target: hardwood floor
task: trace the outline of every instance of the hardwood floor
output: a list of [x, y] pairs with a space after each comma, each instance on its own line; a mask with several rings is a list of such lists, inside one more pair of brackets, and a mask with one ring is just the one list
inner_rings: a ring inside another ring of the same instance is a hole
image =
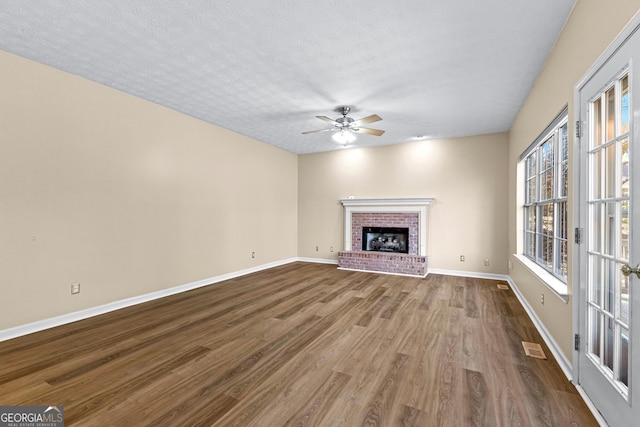
[[[575, 388], [568, 382], [511, 290], [497, 290], [497, 281], [434, 275], [421, 279], [338, 270], [332, 265], [294, 263], [0, 343], [0, 405], [63, 405], [66, 425], [117, 426], [224, 426], [243, 425], [266, 426], [542, 426], [597, 425]], [[521, 340], [541, 343], [549, 361], [526, 357], [521, 344]]]

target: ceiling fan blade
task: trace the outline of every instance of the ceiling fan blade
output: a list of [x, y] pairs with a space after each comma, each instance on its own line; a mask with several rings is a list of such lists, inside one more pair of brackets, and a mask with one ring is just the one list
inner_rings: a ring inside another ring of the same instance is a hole
[[317, 130], [302, 132], [302, 134], [307, 135], [305, 134], [310, 134], [323, 132], [332, 131], [336, 129], [323, 129], [321, 130]]
[[385, 132], [384, 130], [380, 130], [360, 127], [361, 128], [354, 128], [350, 129], [354, 132], [359, 133], [364, 133], [372, 135], [379, 136], [383, 135]]
[[371, 115], [355, 121], [351, 123], [351, 126], [358, 126], [364, 124], [371, 123], [382, 120], [382, 118], [376, 114], [372, 114], [374, 115]]
[[329, 117], [323, 116], [316, 116], [316, 118], [317, 118], [332, 124], [335, 126], [339, 125], [337, 124], [339, 123]]

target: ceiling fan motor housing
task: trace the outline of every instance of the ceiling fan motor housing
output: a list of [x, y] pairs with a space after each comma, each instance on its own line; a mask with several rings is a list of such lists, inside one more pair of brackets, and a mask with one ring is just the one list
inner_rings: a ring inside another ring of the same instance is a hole
[[350, 124], [354, 121], [354, 119], [349, 117], [344, 116], [339, 118], [338, 117], [335, 121], [339, 124], [339, 127], [344, 128], [348, 128]]

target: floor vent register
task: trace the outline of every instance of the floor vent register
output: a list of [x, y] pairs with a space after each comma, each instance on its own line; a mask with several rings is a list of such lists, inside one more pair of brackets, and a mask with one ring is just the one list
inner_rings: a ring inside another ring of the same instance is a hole
[[526, 356], [541, 359], [547, 359], [547, 358], [540, 344], [522, 341], [522, 344], [525, 351]]

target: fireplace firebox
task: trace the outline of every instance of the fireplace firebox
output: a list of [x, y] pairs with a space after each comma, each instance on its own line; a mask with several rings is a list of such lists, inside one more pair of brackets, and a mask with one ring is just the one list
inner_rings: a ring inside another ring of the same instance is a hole
[[408, 243], [409, 228], [393, 227], [362, 227], [362, 250], [365, 251], [389, 252], [396, 253], [408, 253], [409, 250]]

